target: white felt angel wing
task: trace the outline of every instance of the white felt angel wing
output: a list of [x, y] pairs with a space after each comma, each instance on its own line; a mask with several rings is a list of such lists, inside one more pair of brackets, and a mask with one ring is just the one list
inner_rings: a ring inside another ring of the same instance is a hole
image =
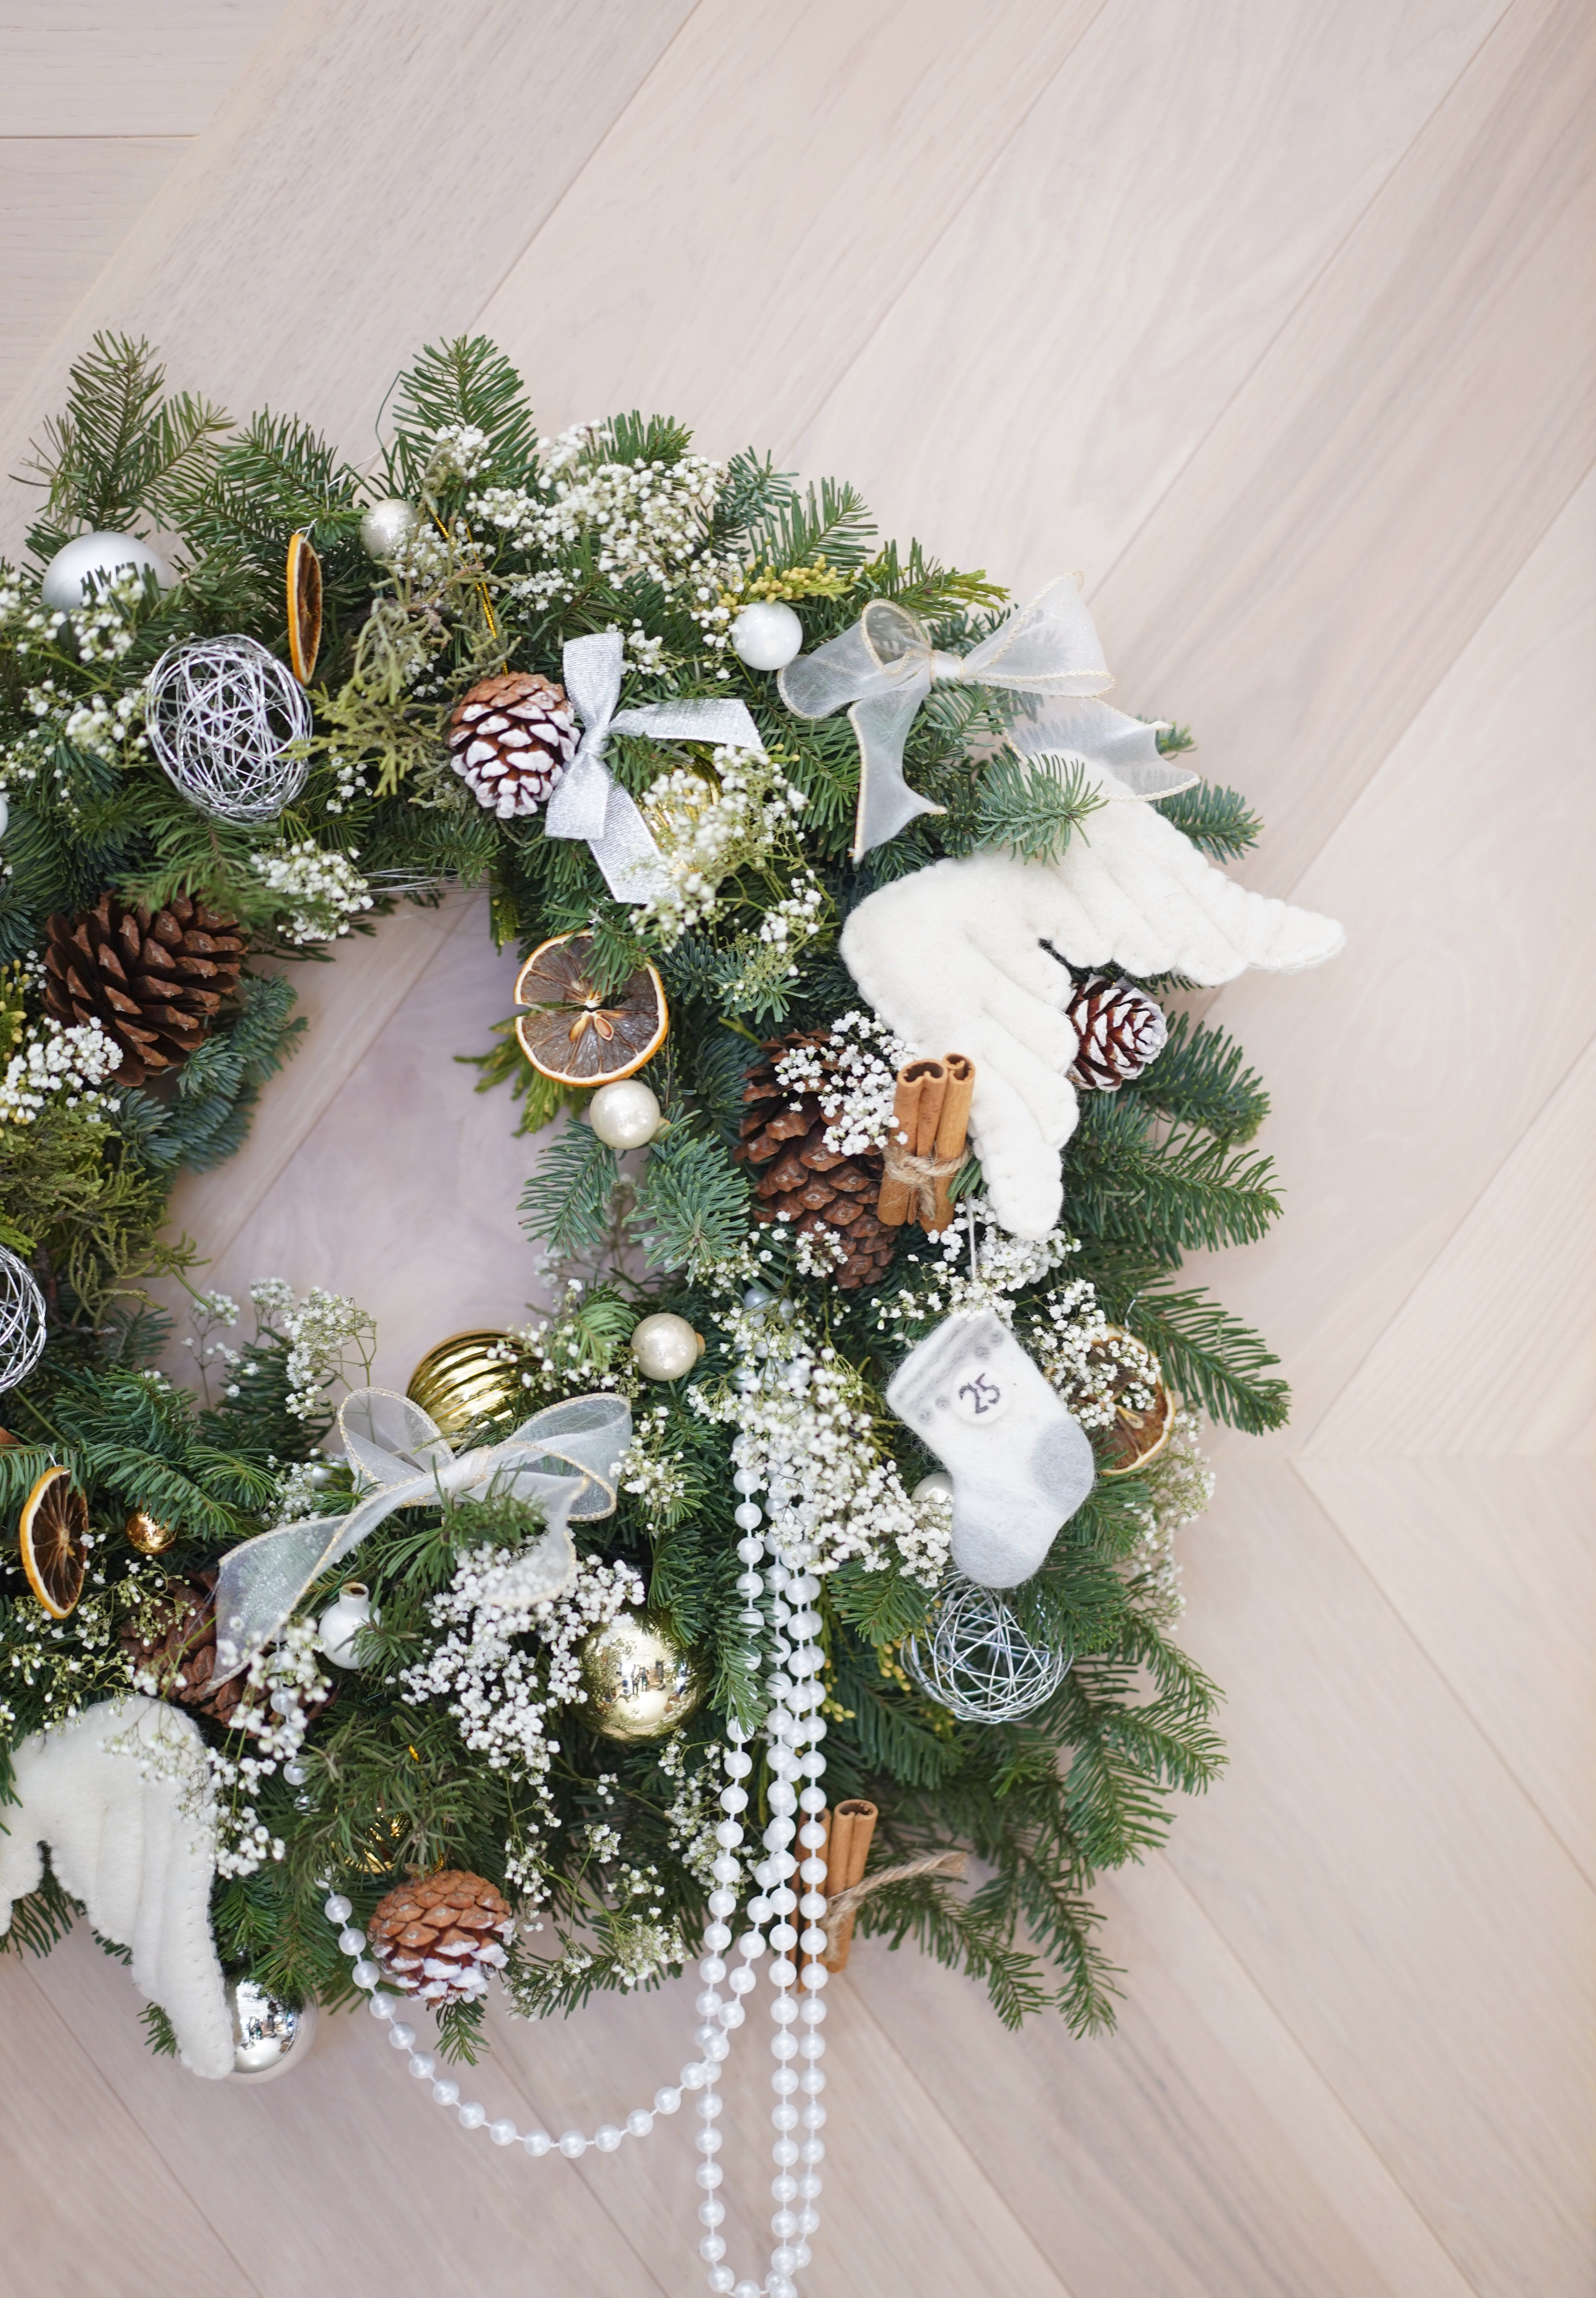
[[1072, 985], [1060, 958], [1081, 967], [1114, 967], [1141, 977], [1177, 971], [1204, 986], [1227, 982], [1249, 967], [1290, 971], [1321, 963], [1340, 949], [1345, 937], [1334, 921], [1247, 890], [1223, 876], [1173, 824], [1102, 775], [1107, 803], [1088, 816], [1057, 864], [1036, 864], [998, 852], [942, 862], [880, 889], [851, 913], [840, 938], [843, 955], [865, 999], [918, 1054], [964, 1053], [978, 1068], [971, 1124], [996, 1217], [1015, 1235], [1042, 1236], [1056, 1223], [1063, 1203], [1059, 1153], [1074, 1129], [1078, 1105], [1066, 1073], [1077, 1046], [1064, 1008]]
[[131, 1950], [131, 1975], [139, 1990], [167, 2011], [184, 2063], [198, 2075], [220, 2079], [233, 2071], [234, 2046], [223, 1978], [210, 1929], [209, 1903], [214, 1862], [209, 1776], [202, 1738], [192, 1720], [158, 1700], [134, 1697], [95, 1705], [63, 1726], [25, 1739], [14, 1755], [17, 1803], [0, 1806], [0, 1934], [10, 1926], [13, 1903], [41, 1881], [45, 1844], [62, 1887], [86, 1906], [91, 1924], [104, 1937]]

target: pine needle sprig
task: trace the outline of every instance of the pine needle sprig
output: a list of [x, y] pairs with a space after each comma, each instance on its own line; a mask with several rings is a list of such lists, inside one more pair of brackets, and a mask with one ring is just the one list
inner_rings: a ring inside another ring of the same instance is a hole
[[1269, 1157], [1236, 1149], [1198, 1130], [1175, 1129], [1160, 1140], [1154, 1130], [1151, 1114], [1122, 1093], [1083, 1095], [1081, 1121], [1067, 1159], [1067, 1197], [1080, 1234], [1125, 1244], [1157, 1241], [1176, 1266], [1183, 1252], [1259, 1241], [1282, 1210]]
[[1239, 792], [1224, 786], [1202, 782], [1154, 802], [1158, 811], [1211, 859], [1220, 862], [1235, 859], [1253, 847], [1262, 835], [1263, 824]]
[[562, 1257], [586, 1259], [600, 1253], [608, 1236], [609, 1204], [619, 1178], [615, 1152], [582, 1122], [573, 1120], [548, 1145], [524, 1189], [520, 1203], [522, 1226], [529, 1236]]
[[1269, 1112], [1270, 1097], [1255, 1071], [1246, 1065], [1244, 1051], [1222, 1029], [1194, 1021], [1188, 1014], [1178, 1014], [1170, 1021], [1167, 1042], [1159, 1055], [1129, 1088], [1139, 1101], [1182, 1126], [1202, 1128], [1227, 1143], [1245, 1143], [1254, 1137]]
[[165, 373], [145, 341], [101, 332], [94, 336], [91, 351], [72, 366], [64, 413], [48, 421], [25, 470], [39, 475], [25, 483], [46, 488], [46, 507], [29, 535], [30, 548], [47, 557], [76, 529], [122, 531], [141, 517], [158, 522], [213, 457], [216, 443], [229, 426], [223, 410], [188, 393], [163, 398]]
[[1006, 751], [992, 759], [976, 784], [974, 815], [968, 831], [969, 844], [976, 849], [1005, 848], [1027, 862], [1049, 863], [1060, 860], [1075, 833], [1104, 802], [1081, 764], [1071, 760], [1061, 773], [1045, 763], [1024, 760]]

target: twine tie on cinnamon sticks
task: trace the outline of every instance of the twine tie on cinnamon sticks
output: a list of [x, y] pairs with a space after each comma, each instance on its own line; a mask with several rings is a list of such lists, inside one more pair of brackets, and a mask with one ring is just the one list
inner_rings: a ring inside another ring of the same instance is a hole
[[974, 1064], [962, 1054], [949, 1054], [940, 1058], [920, 1058], [903, 1064], [897, 1074], [892, 1136], [885, 1149], [885, 1169], [877, 1206], [878, 1217], [884, 1225], [897, 1227], [916, 1219], [927, 1233], [940, 1233], [951, 1225], [953, 1215], [948, 1184], [960, 1168], [964, 1153], [975, 1074]]
[[857, 1907], [870, 1896], [890, 1885], [929, 1874], [962, 1880], [968, 1857], [963, 1850], [948, 1849], [922, 1856], [865, 1879], [864, 1869], [879, 1813], [877, 1806], [862, 1799], [851, 1799], [823, 1814], [823, 1823], [827, 1830], [827, 1910], [820, 1923], [829, 1943], [822, 1960], [828, 1972], [840, 1972], [847, 1965]]

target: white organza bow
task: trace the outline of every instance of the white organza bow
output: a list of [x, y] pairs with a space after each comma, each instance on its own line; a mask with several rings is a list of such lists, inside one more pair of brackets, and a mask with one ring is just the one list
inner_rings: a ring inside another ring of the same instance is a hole
[[310, 1587], [393, 1510], [493, 1492], [542, 1504], [548, 1530], [514, 1565], [517, 1601], [536, 1602], [562, 1592], [575, 1571], [568, 1519], [603, 1517], [616, 1507], [617, 1463], [631, 1440], [630, 1408], [623, 1399], [598, 1393], [568, 1400], [540, 1410], [502, 1442], [455, 1455], [430, 1416], [409, 1398], [369, 1387], [351, 1393], [340, 1409], [339, 1425], [348, 1459], [372, 1489], [345, 1515], [284, 1525], [244, 1542], [223, 1558], [216, 1592], [218, 1682], [236, 1674], [276, 1637]]
[[[846, 705], [859, 740], [861, 767], [853, 856], [855, 862], [921, 814], [945, 811], [907, 787], [903, 772], [904, 746], [913, 720], [936, 682], [984, 684], [1048, 699], [1054, 707], [1016, 731], [1015, 740], [1030, 753], [1076, 753], [1082, 741], [1115, 743], [1123, 753], [1156, 753], [1156, 732], [1101, 705], [1065, 709], [1067, 698], [1094, 697], [1113, 684], [1076, 575], [1056, 578], [1026, 606], [1016, 610], [963, 657], [934, 647], [927, 626], [893, 600], [872, 599], [852, 628], [785, 667], [777, 682], [783, 700], [798, 716], [824, 717]], [[1150, 773], [1159, 788], [1134, 789], [1137, 796], [1162, 795], [1191, 781], [1185, 772], [1170, 778]], [[1139, 728], [1140, 742], [1125, 733]]]
[[558, 839], [586, 839], [615, 897], [637, 904], [659, 896], [669, 885], [657, 844], [633, 798], [616, 784], [602, 756], [611, 732], [653, 734], [664, 739], [729, 745], [763, 755], [761, 736], [745, 705], [734, 699], [690, 699], [616, 711], [624, 656], [623, 634], [613, 629], [568, 641], [563, 650], [563, 682], [584, 728], [577, 753], [554, 788], [544, 814], [545, 835]]

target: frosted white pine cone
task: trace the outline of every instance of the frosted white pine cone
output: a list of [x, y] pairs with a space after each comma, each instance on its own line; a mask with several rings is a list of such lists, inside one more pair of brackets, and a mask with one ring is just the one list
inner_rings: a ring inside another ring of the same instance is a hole
[[531, 815], [547, 800], [579, 744], [580, 729], [563, 688], [535, 674], [505, 673], [479, 682], [457, 703], [451, 717], [447, 738], [452, 765], [483, 806], [504, 819]]

